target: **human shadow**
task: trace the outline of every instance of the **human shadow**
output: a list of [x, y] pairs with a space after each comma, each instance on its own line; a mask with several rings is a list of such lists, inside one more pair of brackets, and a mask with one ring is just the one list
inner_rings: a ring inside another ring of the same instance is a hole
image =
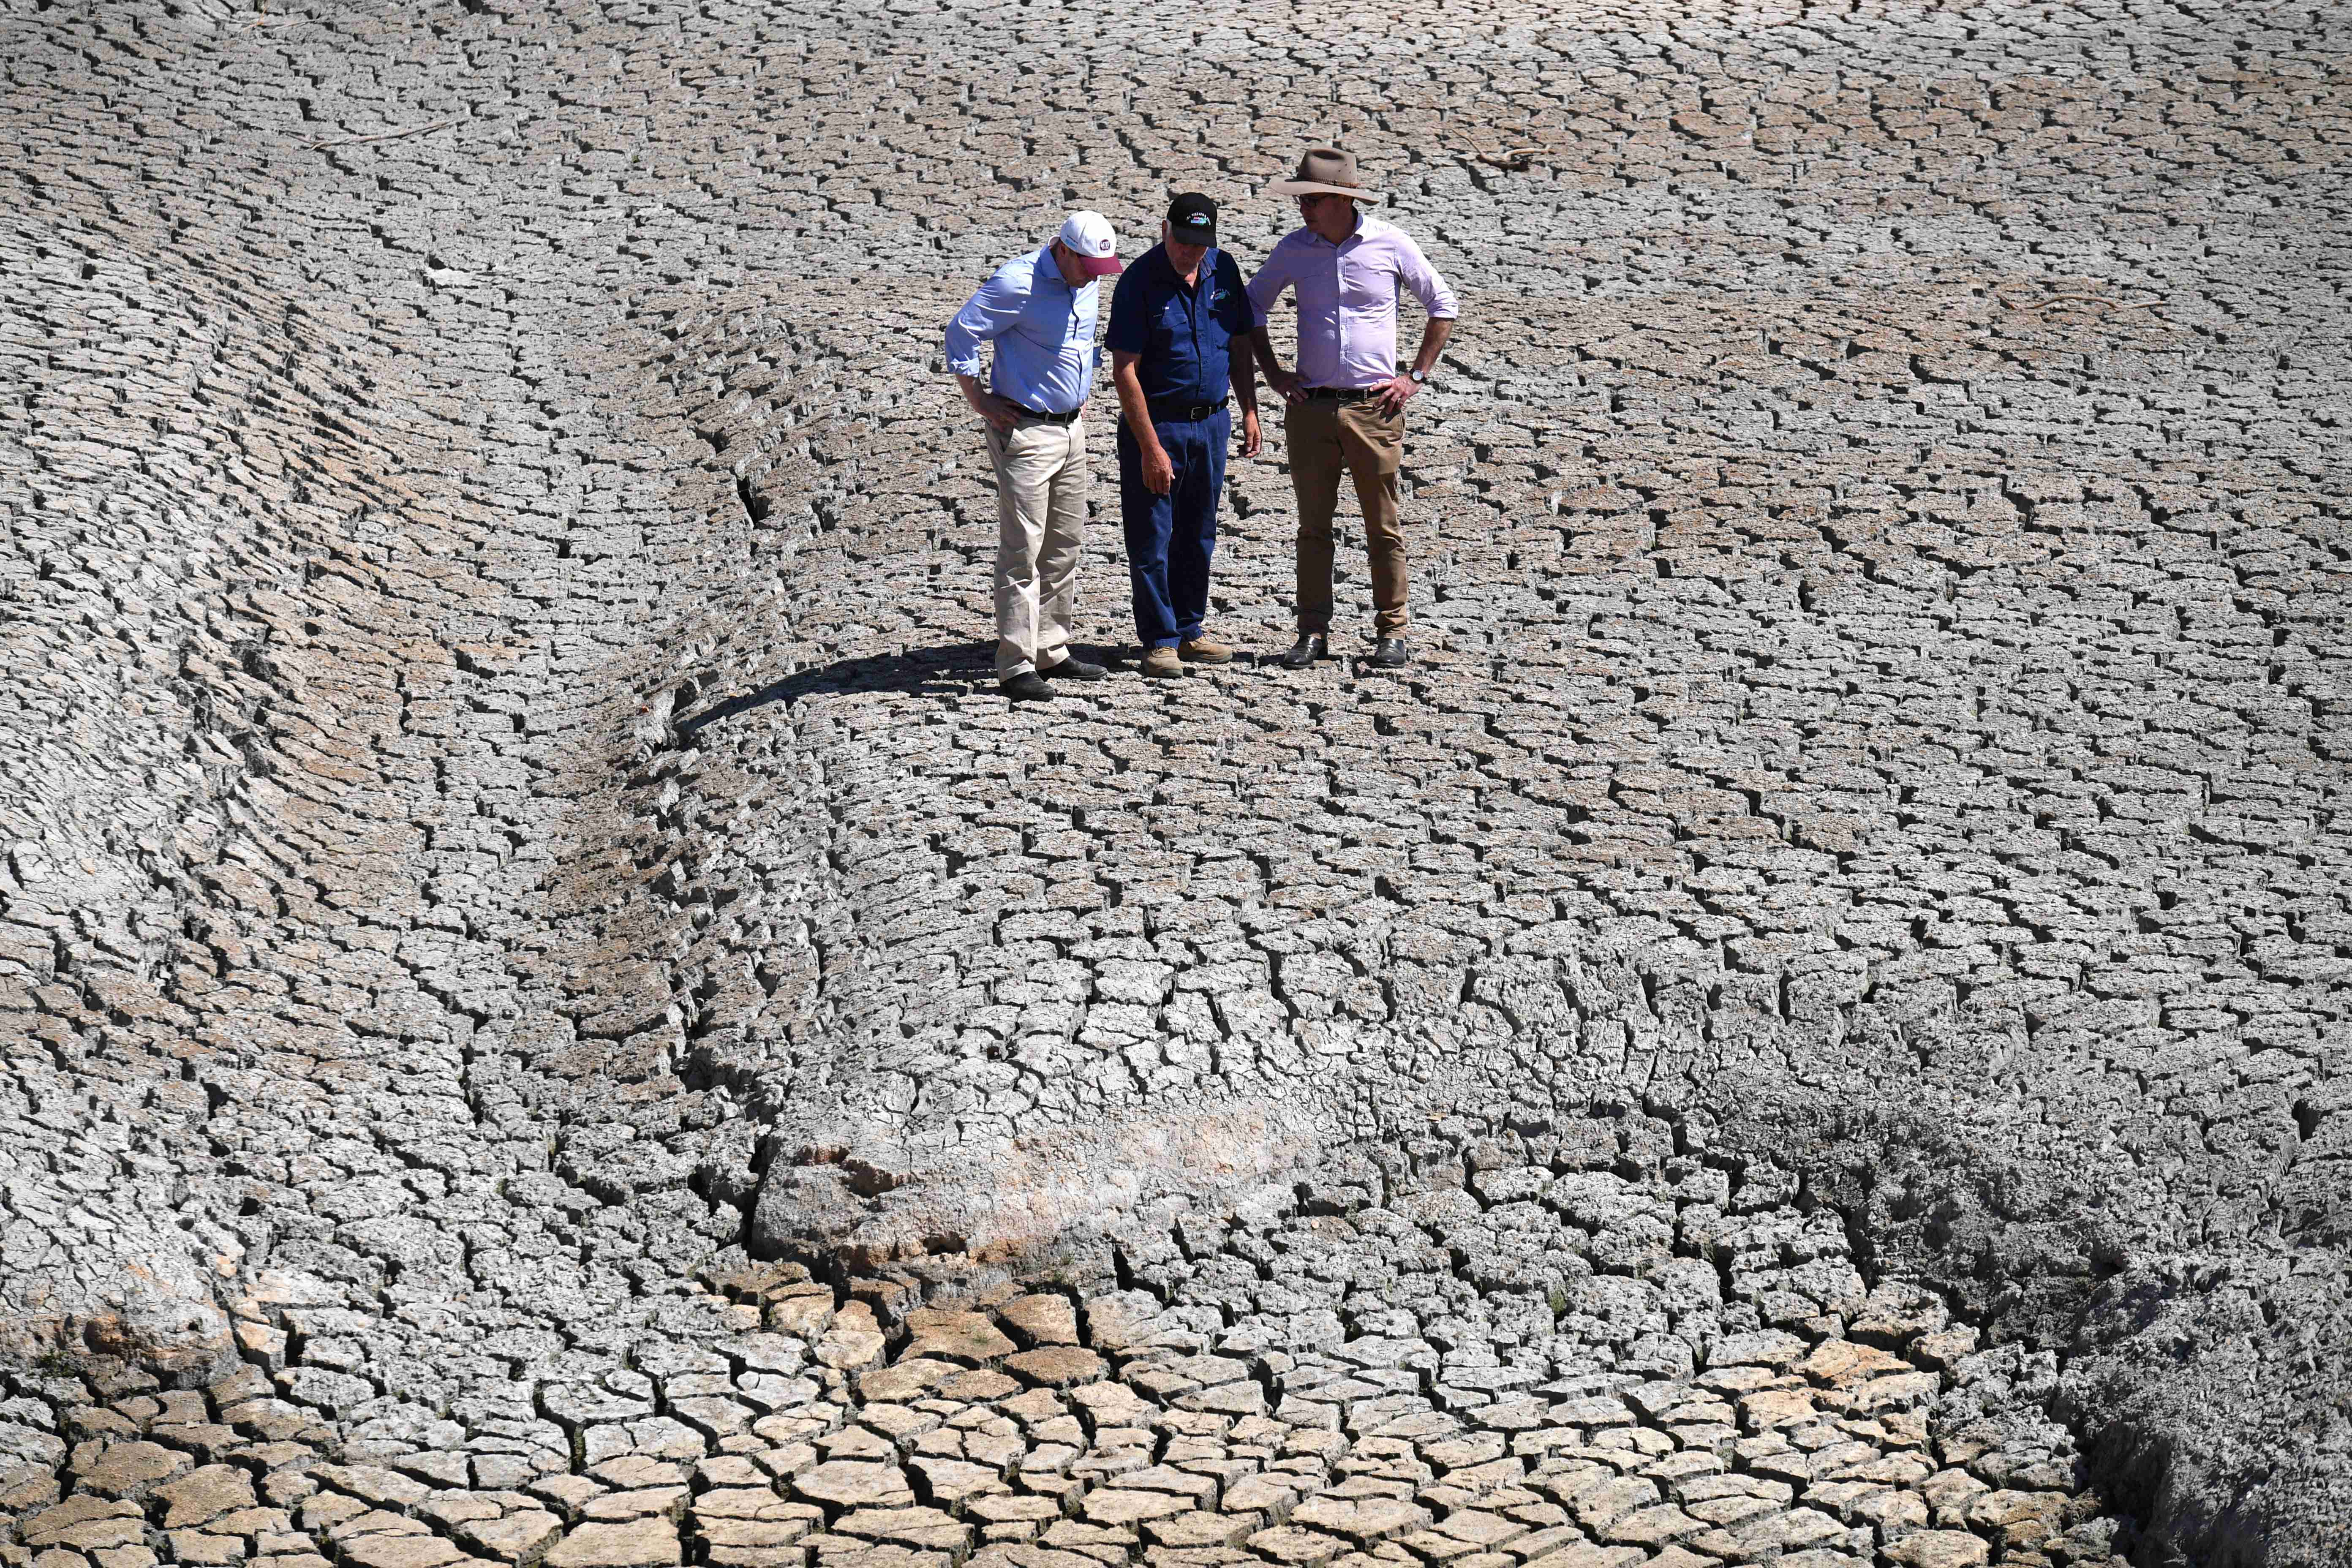
[[[729, 698], [672, 721], [677, 745], [690, 745], [702, 730], [751, 710], [780, 702], [788, 706], [812, 695], [881, 691], [932, 696], [962, 694], [995, 685], [992, 642], [971, 642], [844, 659], [794, 673], [761, 689]], [[1105, 659], [1103, 650], [1072, 649], [1081, 657]]]

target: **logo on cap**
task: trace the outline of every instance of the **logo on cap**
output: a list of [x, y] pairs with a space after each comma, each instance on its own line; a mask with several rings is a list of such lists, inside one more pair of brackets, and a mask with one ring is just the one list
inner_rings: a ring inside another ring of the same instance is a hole
[[1097, 212], [1084, 211], [1069, 214], [1058, 235], [1059, 241], [1081, 259], [1086, 272], [1096, 277], [1112, 274], [1124, 269], [1116, 254], [1116, 240], [1108, 220]]
[[1173, 197], [1166, 213], [1172, 238], [1186, 234], [1197, 235], [1198, 238], [1183, 240], [1187, 244], [1213, 244], [1217, 229], [1217, 206], [1213, 199], [1199, 192], [1185, 192]]

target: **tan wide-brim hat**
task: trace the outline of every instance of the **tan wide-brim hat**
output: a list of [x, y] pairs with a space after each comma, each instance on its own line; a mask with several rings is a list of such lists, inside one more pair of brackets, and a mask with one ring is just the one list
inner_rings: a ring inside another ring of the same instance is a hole
[[1294, 178], [1269, 185], [1266, 194], [1285, 197], [1320, 194], [1329, 194], [1356, 198], [1370, 198], [1377, 194], [1360, 186], [1354, 154], [1339, 148], [1323, 147], [1309, 149], [1300, 159]]

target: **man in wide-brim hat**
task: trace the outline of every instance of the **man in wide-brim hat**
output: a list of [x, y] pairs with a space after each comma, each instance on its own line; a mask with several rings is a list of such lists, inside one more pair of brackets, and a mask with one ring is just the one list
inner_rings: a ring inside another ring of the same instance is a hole
[[[1402, 530], [1399, 483], [1406, 404], [1422, 388], [1448, 341], [1458, 310], [1454, 292], [1404, 231], [1357, 210], [1375, 194], [1362, 186], [1352, 153], [1328, 147], [1308, 150], [1292, 179], [1270, 185], [1269, 194], [1295, 198], [1303, 226], [1280, 240], [1247, 287], [1255, 319], [1253, 338], [1257, 365], [1286, 400], [1285, 437], [1297, 505], [1297, 643], [1276, 662], [1299, 669], [1326, 656], [1333, 605], [1333, 523], [1341, 473], [1352, 477], [1363, 514], [1375, 608], [1373, 668], [1394, 668], [1408, 663], [1408, 564]], [[1397, 366], [1397, 296], [1401, 286], [1414, 292], [1429, 316], [1413, 363], [1402, 373]], [[1295, 292], [1299, 359], [1296, 372], [1281, 368], [1266, 330], [1269, 312], [1286, 289]]]

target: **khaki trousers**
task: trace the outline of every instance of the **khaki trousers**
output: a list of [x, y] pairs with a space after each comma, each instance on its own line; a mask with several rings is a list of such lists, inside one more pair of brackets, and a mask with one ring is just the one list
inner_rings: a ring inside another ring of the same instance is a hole
[[1286, 405], [1285, 434], [1298, 515], [1297, 541], [1297, 614], [1300, 632], [1328, 633], [1333, 611], [1333, 521], [1342, 470], [1352, 477], [1363, 517], [1374, 600], [1376, 636], [1401, 636], [1407, 627], [1408, 564], [1400, 520], [1400, 471], [1404, 423], [1402, 411], [1382, 416], [1373, 400], [1352, 403], [1311, 400]]
[[1082, 418], [1065, 424], [1023, 418], [1009, 434], [989, 427], [986, 439], [999, 488], [1000, 537], [994, 587], [997, 641], [994, 662], [999, 680], [1060, 664], [1067, 656], [1075, 607], [1075, 580], [1082, 547], [1089, 478]]

